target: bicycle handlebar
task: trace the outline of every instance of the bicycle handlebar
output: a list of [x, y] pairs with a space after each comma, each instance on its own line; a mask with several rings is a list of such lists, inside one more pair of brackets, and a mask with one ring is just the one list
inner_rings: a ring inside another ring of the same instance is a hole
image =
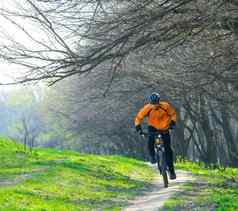
[[141, 135], [147, 136], [150, 135], [157, 135], [169, 132], [169, 129], [165, 131], [160, 131], [152, 133], [147, 133], [143, 132]]

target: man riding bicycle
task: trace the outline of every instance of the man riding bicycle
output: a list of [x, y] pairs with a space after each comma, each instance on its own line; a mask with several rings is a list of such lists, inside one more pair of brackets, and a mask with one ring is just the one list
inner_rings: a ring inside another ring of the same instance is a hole
[[148, 149], [150, 157], [150, 161], [152, 164], [156, 163], [154, 146], [155, 138], [156, 133], [160, 133], [164, 141], [166, 160], [169, 170], [170, 175], [170, 179], [176, 179], [176, 176], [173, 163], [173, 152], [170, 145], [170, 136], [169, 129], [175, 129], [176, 123], [176, 112], [172, 106], [167, 102], [160, 100], [160, 93], [153, 92], [149, 97], [146, 97], [146, 102], [144, 106], [139, 111], [136, 116], [134, 121], [137, 132], [141, 135], [143, 135], [141, 124], [142, 120], [146, 117], [148, 118], [147, 122], [148, 126]]

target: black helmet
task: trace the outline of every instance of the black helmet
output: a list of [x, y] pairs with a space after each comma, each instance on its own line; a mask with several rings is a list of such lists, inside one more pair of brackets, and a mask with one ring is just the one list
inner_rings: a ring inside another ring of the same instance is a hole
[[153, 92], [150, 96], [150, 103], [153, 104], [158, 104], [160, 100], [160, 94], [156, 92]]

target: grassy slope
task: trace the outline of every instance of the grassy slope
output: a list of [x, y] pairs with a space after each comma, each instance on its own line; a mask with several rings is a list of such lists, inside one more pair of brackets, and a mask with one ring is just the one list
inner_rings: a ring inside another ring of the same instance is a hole
[[190, 171], [198, 178], [195, 181], [184, 186], [182, 194], [176, 196], [169, 200], [164, 206], [164, 210], [178, 211], [183, 210], [183, 211], [190, 210], [201, 210], [208, 211], [206, 210], [227, 211], [238, 211], [238, 169], [234, 168], [218, 169], [210, 169], [206, 168], [203, 164], [194, 163], [187, 161], [181, 161], [176, 164], [177, 169], [182, 169]]
[[39, 210], [43, 211], [54, 210], [60, 211], [69, 210], [75, 211], [80, 210], [120, 210], [120, 208], [128, 199], [133, 197], [138, 194], [138, 190], [148, 185], [155, 173], [141, 162], [133, 159], [125, 158], [118, 156], [106, 156], [84, 155], [74, 152], [57, 151], [52, 149], [38, 150], [31, 155], [22, 153], [22, 147], [7, 139], [0, 138], [0, 210], [15, 210]]

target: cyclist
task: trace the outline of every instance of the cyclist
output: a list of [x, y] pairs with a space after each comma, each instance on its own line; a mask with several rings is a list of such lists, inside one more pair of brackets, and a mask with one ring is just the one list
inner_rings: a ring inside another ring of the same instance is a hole
[[134, 121], [137, 132], [141, 135], [143, 135], [143, 131], [141, 125], [142, 120], [146, 117], [148, 118], [147, 122], [148, 126], [148, 149], [150, 157], [150, 161], [152, 164], [156, 163], [155, 154], [154, 144], [155, 138], [155, 134], [159, 132], [161, 134], [162, 138], [165, 142], [165, 151], [166, 159], [169, 170], [170, 179], [176, 179], [176, 176], [173, 163], [173, 152], [170, 145], [170, 136], [169, 129], [175, 129], [176, 123], [176, 112], [172, 106], [168, 102], [160, 100], [160, 93], [153, 92], [150, 96], [146, 98], [148, 102], [144, 104], [143, 108], [140, 109], [136, 116]]

